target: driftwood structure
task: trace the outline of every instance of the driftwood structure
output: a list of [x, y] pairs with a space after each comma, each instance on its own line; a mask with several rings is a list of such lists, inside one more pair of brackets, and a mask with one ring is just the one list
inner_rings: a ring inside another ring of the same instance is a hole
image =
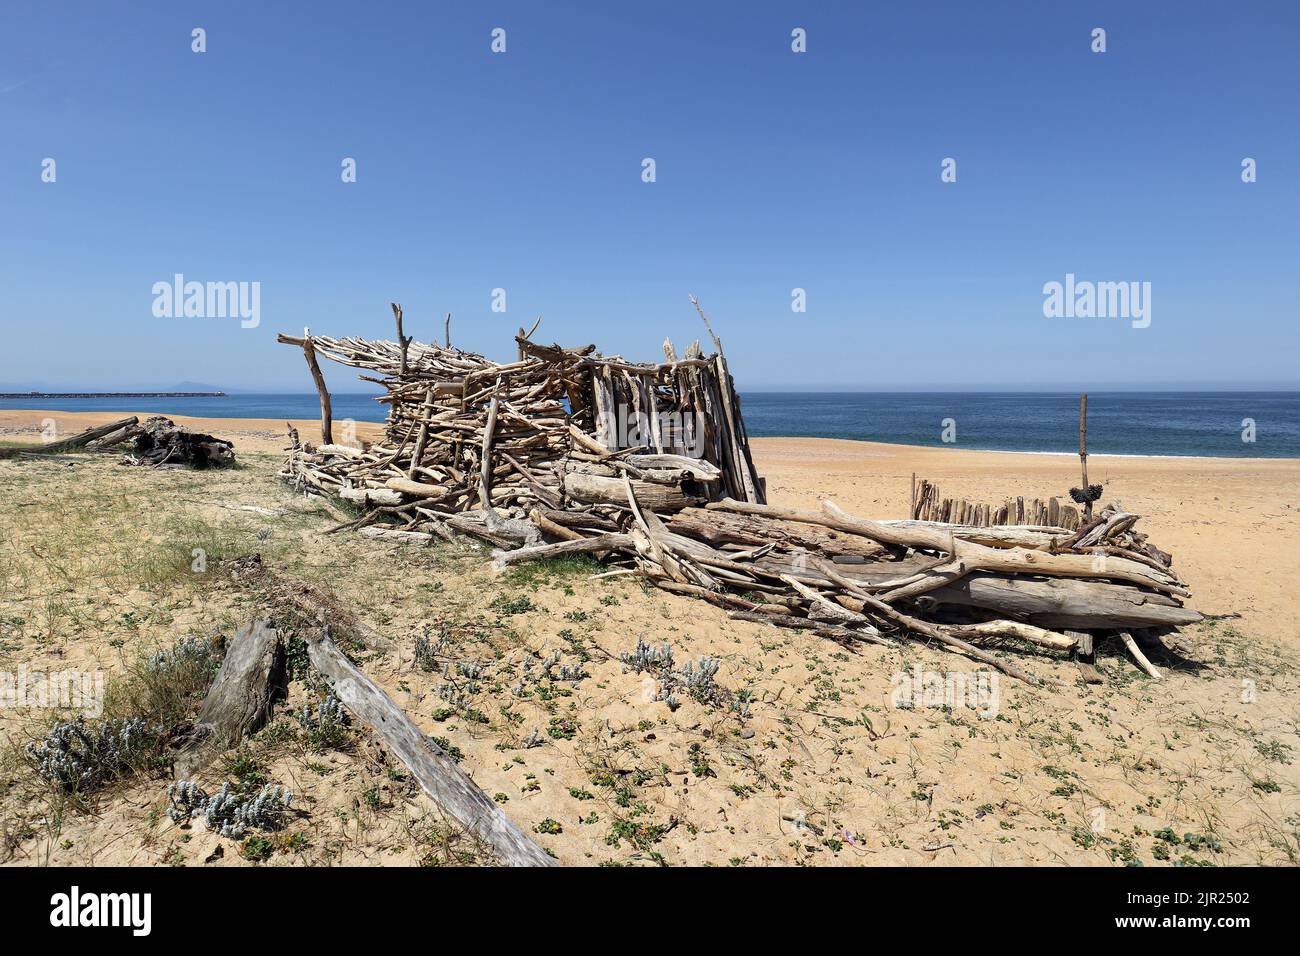
[[[741, 619], [806, 629], [846, 642], [915, 638], [938, 643], [1025, 680], [1038, 680], [984, 646], [993, 640], [1091, 656], [1094, 636], [1118, 636], [1152, 672], [1129, 632], [1147, 638], [1202, 617], [1182, 604], [1190, 593], [1172, 569], [1172, 560], [1133, 528], [1139, 518], [1114, 502], [1087, 521], [1071, 506], [1009, 504], [999, 507], [938, 505], [933, 485], [914, 495], [910, 521], [871, 521], [849, 515], [828, 501], [819, 512], [769, 506], [764, 482], [754, 469], [739, 400], [718, 338], [711, 356], [694, 344], [680, 359], [667, 341], [663, 363], [639, 364], [584, 348], [538, 345], [521, 328], [515, 361], [502, 364], [446, 345], [416, 343], [402, 333], [400, 308], [396, 306], [399, 342], [280, 335], [279, 341], [303, 348], [321, 394], [324, 443], [314, 447], [294, 434], [281, 477], [303, 491], [339, 497], [363, 509], [361, 517], [344, 525], [383, 540], [420, 543], [467, 534], [496, 544], [495, 565], [583, 552], [642, 574], [662, 589], [707, 600]], [[315, 361], [317, 354], [367, 372], [360, 377], [382, 385], [389, 416], [384, 440], [363, 448], [332, 443], [329, 397]]]

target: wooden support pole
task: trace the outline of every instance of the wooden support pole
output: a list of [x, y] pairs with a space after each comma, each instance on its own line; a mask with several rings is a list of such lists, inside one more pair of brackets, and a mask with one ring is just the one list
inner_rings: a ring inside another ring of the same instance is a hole
[[[1087, 467], [1086, 432], [1087, 422], [1087, 408], [1088, 396], [1084, 392], [1081, 396], [1080, 409], [1079, 438], [1079, 453], [1081, 462], [1082, 478], [1082, 490], [1086, 496], [1089, 490]], [[1092, 502], [1089, 498], [1084, 504], [1084, 519], [1090, 518], [1092, 514]]]
[[429, 386], [426, 390], [425, 399], [421, 409], [421, 420], [408, 474], [409, 478], [414, 479], [418, 468], [421, 466], [424, 452], [427, 442], [429, 427], [429, 421], [435, 407], [435, 395], [437, 388], [436, 384]]
[[399, 303], [390, 303], [395, 318], [398, 344], [400, 348], [400, 357], [399, 376], [405, 377], [408, 365], [408, 349], [413, 337], [403, 335], [403, 312]]
[[332, 429], [332, 409], [330, 396], [322, 373], [317, 360], [314, 347], [311, 341], [310, 330], [305, 328], [302, 345], [308, 366], [316, 386], [320, 399], [322, 419], [322, 440], [324, 444], [333, 444]]
[[492, 472], [491, 453], [499, 408], [499, 400], [497, 392], [502, 384], [499, 376], [490, 403], [481, 446], [480, 477], [480, 498], [486, 526], [491, 530], [496, 522], [497, 516], [492, 506], [490, 492]]

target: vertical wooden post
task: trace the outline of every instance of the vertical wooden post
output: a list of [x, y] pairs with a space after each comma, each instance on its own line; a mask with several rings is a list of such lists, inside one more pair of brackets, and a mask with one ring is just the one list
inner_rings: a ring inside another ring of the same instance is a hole
[[431, 418], [435, 407], [435, 387], [431, 384], [426, 390], [424, 402], [421, 407], [421, 419], [416, 442], [408, 472], [408, 478], [415, 480], [417, 469], [421, 466], [423, 454], [426, 447]]
[[[1081, 461], [1082, 479], [1082, 489], [1086, 496], [1089, 491], [1087, 468], [1086, 433], [1087, 421], [1087, 408], [1088, 396], [1084, 392], [1081, 396], [1079, 434], [1079, 453]], [[1092, 517], [1092, 500], [1087, 500], [1084, 504], [1084, 514], [1085, 520]]]
[[400, 348], [400, 359], [399, 376], [404, 378], [407, 372], [408, 348], [413, 337], [403, 335], [403, 312], [400, 304], [390, 303], [395, 318], [398, 343]]
[[321, 423], [322, 433], [322, 443], [327, 444], [332, 444], [332, 409], [330, 396], [326, 386], [324, 378], [316, 358], [314, 347], [311, 341], [309, 328], [304, 328], [303, 348], [307, 363], [317, 389], [320, 399], [322, 419]]
[[493, 530], [500, 523], [491, 503], [490, 494], [492, 470], [491, 453], [498, 413], [499, 403], [498, 395], [501, 385], [501, 377], [498, 376], [490, 402], [481, 446], [480, 495], [485, 524], [489, 530]]

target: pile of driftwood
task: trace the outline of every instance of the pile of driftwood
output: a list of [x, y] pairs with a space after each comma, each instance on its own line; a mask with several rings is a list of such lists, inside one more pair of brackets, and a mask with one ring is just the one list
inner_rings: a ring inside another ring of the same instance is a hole
[[[844, 513], [829, 501], [819, 513], [770, 506], [753, 465], [739, 402], [721, 348], [706, 358], [695, 344], [681, 360], [666, 342], [664, 363], [643, 365], [581, 349], [537, 345], [520, 329], [517, 360], [503, 365], [447, 345], [417, 344], [402, 334], [400, 308], [396, 307], [398, 342], [280, 336], [280, 341], [302, 347], [321, 395], [324, 444], [312, 448], [294, 434], [282, 477], [304, 491], [338, 496], [364, 509], [360, 518], [346, 524], [376, 538], [418, 543], [467, 533], [497, 545], [496, 566], [575, 553], [597, 554], [617, 573], [639, 572], [661, 588], [719, 604], [735, 618], [808, 629], [839, 640], [887, 643], [907, 636], [939, 643], [1025, 680], [1037, 679], [986, 648], [990, 641], [1092, 655], [1094, 636], [1118, 636], [1151, 675], [1159, 676], [1136, 643], [1202, 617], [1182, 604], [1190, 593], [1171, 568], [1171, 559], [1134, 529], [1138, 518], [1115, 503], [1075, 527], [935, 521], [870, 521]], [[390, 411], [384, 440], [362, 448], [332, 443], [328, 398], [316, 354], [376, 373]]]
[[132, 440], [133, 450], [124, 460], [131, 464], [158, 467], [177, 467], [188, 466], [200, 469], [234, 464], [233, 443], [206, 434], [190, 432], [178, 427], [170, 419], [160, 416], [153, 416], [123, 436], [123, 440]]
[[205, 434], [190, 432], [176, 426], [172, 420], [162, 416], [151, 416], [141, 424], [137, 416], [129, 416], [76, 434], [49, 444], [40, 449], [42, 454], [58, 453], [83, 449], [108, 449], [131, 442], [132, 448], [123, 458], [123, 463], [168, 468], [192, 467], [197, 468], [217, 467], [234, 464], [233, 443]]

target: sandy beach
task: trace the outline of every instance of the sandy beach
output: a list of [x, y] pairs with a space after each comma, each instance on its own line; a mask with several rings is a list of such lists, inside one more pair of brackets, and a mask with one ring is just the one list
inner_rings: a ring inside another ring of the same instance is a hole
[[[299, 495], [278, 479], [285, 422], [174, 417], [178, 424], [234, 441], [241, 467], [207, 472], [124, 467], [115, 453], [0, 459], [0, 669], [104, 671], [110, 688], [128, 686], [141, 661], [191, 635], [232, 635], [265, 605], [266, 595], [230, 571], [251, 555], [274, 576], [316, 589], [366, 636], [357, 656], [366, 673], [524, 829], [566, 865], [1044, 865], [1295, 864], [1300, 861], [1300, 744], [1294, 703], [1300, 693], [1300, 633], [1291, 605], [1300, 587], [1300, 461], [1092, 457], [1089, 476], [1141, 519], [1153, 542], [1170, 551], [1198, 609], [1217, 618], [1184, 629], [1156, 659], [1164, 678], [1148, 679], [1114, 641], [1097, 650], [1097, 684], [1060, 656], [1019, 652], [1016, 659], [1051, 686], [1002, 680], [991, 712], [896, 702], [900, 674], [979, 675], [975, 662], [922, 643], [842, 645], [814, 633], [731, 619], [723, 608], [648, 587], [631, 575], [593, 578], [591, 564], [561, 570], [530, 565], [494, 575], [484, 549], [467, 542], [417, 547], [327, 531], [347, 517], [323, 499]], [[325, 751], [311, 745], [295, 717], [315, 693], [297, 680], [272, 724], [244, 746], [245, 771], [291, 788], [296, 811], [274, 846], [273, 865], [484, 863], [392, 759], [354, 730]], [[70, 811], [15, 754], [44, 731], [41, 712], [0, 711], [0, 864], [251, 865], [235, 842], [167, 819], [166, 779], [144, 774], [105, 792], [86, 810]], [[812, 439], [755, 439], [753, 449], [773, 503], [812, 508], [827, 497], [868, 518], [900, 518], [907, 512], [912, 473], [937, 483], [944, 494], [996, 502], [1008, 495], [1061, 496], [1078, 481], [1077, 458]], [[655, 697], [653, 681], [619, 663], [639, 640], [672, 647], [678, 661], [719, 660], [718, 684], [744, 694], [752, 712], [743, 720], [688, 698], [672, 709]], [[0, 444], [38, 442], [49, 418], [61, 438], [125, 414], [0, 411]], [[420, 664], [419, 641], [434, 641], [454, 675], [462, 664], [481, 674], [450, 709], [445, 667]], [[581, 678], [521, 695], [512, 689], [544, 659], [577, 669]], [[199, 782], [216, 789], [237, 770], [233, 763], [210, 767]], [[305, 440], [319, 436], [317, 421], [296, 421]], [[381, 426], [360, 426], [358, 439], [376, 437]]]
[[[1240, 614], [1243, 628], [1300, 649], [1300, 622], [1292, 607], [1300, 589], [1300, 460], [1105, 456], [1089, 457], [1090, 480], [1105, 485], [1104, 501], [1118, 501], [1143, 516], [1141, 528], [1176, 558], [1178, 569], [1192, 587], [1197, 608], [1210, 615]], [[829, 497], [851, 512], [872, 518], [906, 517], [913, 473], [938, 484], [944, 495], [993, 502], [1011, 495], [1065, 498], [1068, 488], [1079, 483], [1078, 459], [1072, 455], [977, 451], [816, 438], [756, 438], [752, 442], [759, 471], [767, 477], [769, 498], [775, 504], [813, 508]], [[145, 419], [149, 414], [129, 411], [65, 412], [0, 410], [0, 438], [31, 440], [50, 419], [62, 436], [133, 414]], [[272, 452], [285, 447], [286, 422], [280, 420], [171, 417], [183, 426], [233, 440], [238, 447]], [[368, 440], [382, 436], [382, 424], [357, 423], [357, 439]], [[319, 421], [292, 420], [307, 441], [319, 436]]]

